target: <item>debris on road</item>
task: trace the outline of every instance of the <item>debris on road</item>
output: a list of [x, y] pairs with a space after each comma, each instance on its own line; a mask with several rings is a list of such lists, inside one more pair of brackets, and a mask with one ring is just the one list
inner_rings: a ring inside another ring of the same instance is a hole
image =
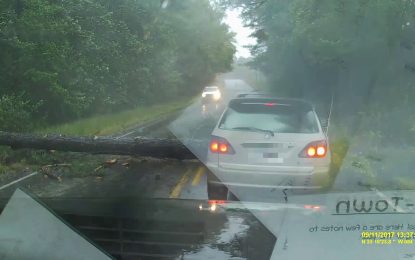
[[104, 167], [105, 166], [101, 165], [99, 166], [93, 170], [95, 171], [93, 172], [98, 172], [100, 170], [104, 168]]
[[55, 167], [68, 167], [72, 166], [72, 164], [63, 163], [59, 164], [53, 164], [41, 166], [46, 168]]
[[129, 165], [129, 162], [126, 162], [122, 163], [122, 166], [127, 167], [129, 167], [130, 163]]
[[60, 182], [62, 181], [62, 178], [56, 174], [51, 172], [45, 168], [42, 168], [41, 171], [42, 174], [44, 174], [45, 178], [51, 178], [56, 180]]
[[40, 168], [41, 173], [43, 173], [46, 179], [47, 178], [51, 178], [59, 181], [60, 183], [62, 180], [62, 179], [60, 175], [58, 175], [56, 171], [52, 171], [53, 168], [64, 167], [71, 167], [72, 165], [73, 164], [62, 163], [60, 164], [55, 164], [45, 165]]
[[112, 165], [117, 163], [119, 161], [115, 158], [113, 159], [107, 160], [106, 163], [108, 165]]

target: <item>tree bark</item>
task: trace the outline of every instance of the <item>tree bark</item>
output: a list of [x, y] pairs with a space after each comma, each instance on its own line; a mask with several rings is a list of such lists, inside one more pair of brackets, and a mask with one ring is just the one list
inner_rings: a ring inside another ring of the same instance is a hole
[[82, 137], [55, 135], [46, 135], [42, 136], [38, 135], [3, 132], [0, 131], [0, 145], [9, 146], [14, 149], [23, 148], [64, 151], [77, 152], [82, 152], [98, 154], [106, 154], [129, 155], [146, 156], [158, 158], [170, 158], [183, 160], [197, 158], [180, 141], [171, 139], [145, 138], [123, 139], [117, 139], [110, 137]]

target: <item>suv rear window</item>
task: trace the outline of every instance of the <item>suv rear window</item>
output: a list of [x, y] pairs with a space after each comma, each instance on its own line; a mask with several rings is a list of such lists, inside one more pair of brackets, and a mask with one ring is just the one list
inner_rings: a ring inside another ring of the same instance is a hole
[[226, 129], [230, 130], [255, 128], [280, 133], [315, 133], [319, 132], [318, 124], [316, 119], [315, 112], [312, 110], [301, 107], [290, 105], [259, 104], [242, 104], [244, 103], [230, 106], [219, 124], [219, 129]]

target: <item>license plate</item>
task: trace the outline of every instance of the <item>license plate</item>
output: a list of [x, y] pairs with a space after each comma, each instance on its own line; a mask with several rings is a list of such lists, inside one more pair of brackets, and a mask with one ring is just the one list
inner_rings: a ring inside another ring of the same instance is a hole
[[283, 158], [278, 158], [278, 153], [249, 153], [248, 156], [248, 162], [253, 163], [282, 163], [284, 162]]
[[278, 153], [263, 153], [263, 158], [278, 158]]
[[268, 163], [282, 163], [284, 162], [283, 158], [264, 158], [264, 161]]

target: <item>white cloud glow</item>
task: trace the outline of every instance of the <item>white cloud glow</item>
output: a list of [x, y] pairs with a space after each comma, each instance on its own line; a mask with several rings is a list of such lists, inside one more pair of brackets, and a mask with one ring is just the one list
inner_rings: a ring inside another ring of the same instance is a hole
[[252, 32], [252, 30], [243, 26], [243, 22], [240, 16], [241, 11], [238, 8], [233, 10], [228, 10], [225, 17], [224, 22], [229, 25], [231, 31], [236, 33], [235, 40], [235, 45], [237, 49], [236, 57], [249, 57], [251, 56], [250, 52], [248, 48], [244, 47], [246, 45], [251, 45], [256, 43], [255, 39], [249, 36]]

